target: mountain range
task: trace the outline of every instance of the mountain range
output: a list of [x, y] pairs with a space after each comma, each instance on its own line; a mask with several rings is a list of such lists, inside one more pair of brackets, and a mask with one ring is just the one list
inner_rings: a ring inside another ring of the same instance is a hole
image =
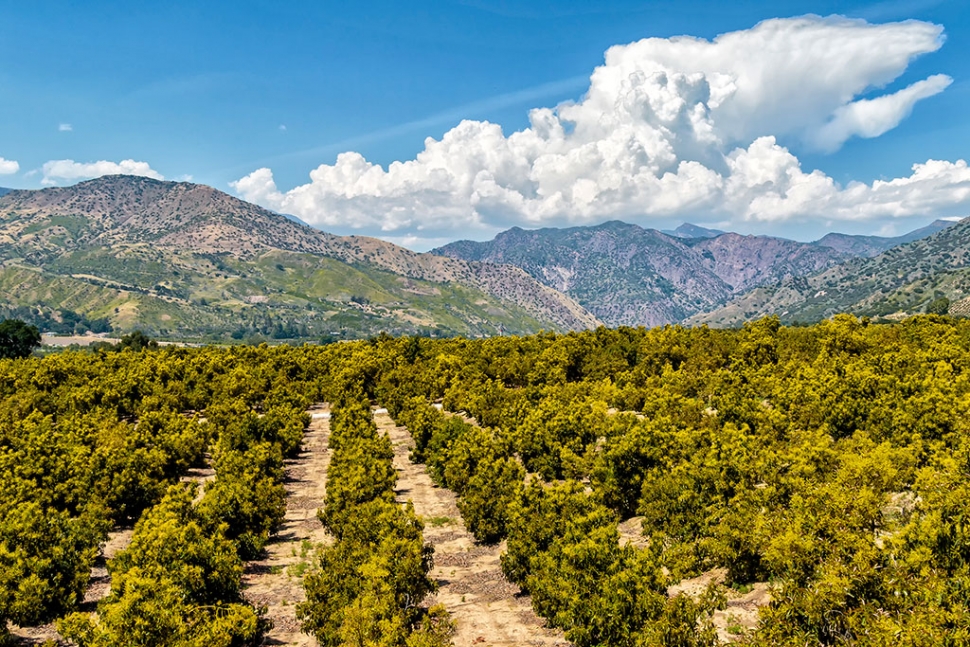
[[814, 322], [841, 312], [847, 312], [863, 316], [894, 318], [927, 311], [933, 302], [946, 301], [950, 312], [970, 315], [970, 217], [929, 236], [891, 248], [877, 256], [857, 258], [810, 276], [787, 278], [776, 284], [764, 286], [742, 294], [715, 310], [693, 316], [686, 323], [731, 326], [766, 315], [776, 314], [785, 322]]
[[374, 238], [335, 236], [203, 185], [127, 176], [107, 176], [68, 187], [0, 192], [0, 316], [22, 316], [50, 329], [111, 326], [120, 332], [136, 329], [168, 337], [211, 339], [359, 338], [379, 333], [475, 336], [589, 328], [601, 325], [655, 326], [676, 322], [734, 325], [771, 313], [787, 321], [811, 321], [842, 311], [890, 317], [922, 311], [942, 298], [970, 313], [970, 223], [938, 222], [896, 238], [831, 234], [811, 243], [766, 236], [748, 236], [687, 224], [666, 232], [616, 221], [595, 226], [530, 230], [513, 228], [486, 242], [458, 241], [422, 254]]
[[277, 336], [364, 336], [382, 331], [478, 335], [587, 328], [600, 322], [568, 297], [535, 281], [518, 267], [476, 263], [417, 253], [374, 238], [333, 236], [203, 185], [127, 176], [107, 176], [68, 187], [10, 192], [0, 198], [0, 292], [4, 308], [33, 308], [57, 319], [60, 309], [109, 320], [120, 331], [138, 327], [160, 335], [199, 337], [270, 335]]
[[830, 234], [817, 242], [807, 243], [766, 236], [747, 236], [689, 225], [667, 233], [616, 221], [590, 227], [528, 230], [513, 228], [486, 242], [456, 241], [431, 252], [468, 261], [511, 264], [520, 267], [539, 281], [569, 295], [608, 325], [654, 326], [685, 321], [691, 317], [717, 309], [753, 289], [812, 275], [859, 257], [868, 257], [909, 241], [929, 236], [953, 223], [940, 221], [899, 238]]

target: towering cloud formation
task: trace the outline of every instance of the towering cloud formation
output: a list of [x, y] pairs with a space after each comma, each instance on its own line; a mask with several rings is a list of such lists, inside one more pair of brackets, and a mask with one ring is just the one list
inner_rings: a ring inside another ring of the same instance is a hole
[[647, 39], [607, 50], [604, 64], [592, 73], [589, 90], [581, 101], [530, 112], [530, 127], [506, 137], [498, 125], [465, 120], [438, 140], [429, 138], [414, 160], [392, 163], [386, 170], [353, 152], [341, 154], [333, 165], [323, 164], [310, 173], [310, 182], [283, 193], [276, 187], [271, 169], [262, 168], [232, 184], [241, 196], [324, 227], [352, 227], [406, 235], [467, 234], [470, 228], [487, 232], [512, 224], [582, 224], [610, 218], [634, 219], [704, 213], [735, 219], [773, 221], [795, 218], [858, 219], [944, 212], [970, 201], [970, 173], [965, 162], [929, 162], [914, 166], [912, 176], [887, 182], [841, 186], [820, 171], [804, 172], [797, 158], [775, 140], [778, 136], [811, 150], [834, 151], [851, 137], [875, 137], [897, 126], [918, 101], [943, 91], [952, 79], [939, 74], [875, 98], [858, 98], [897, 79], [915, 57], [937, 50], [943, 43], [942, 27], [915, 21], [879, 25], [835, 16], [769, 20], [749, 30], [724, 34], [711, 41], [688, 37]]

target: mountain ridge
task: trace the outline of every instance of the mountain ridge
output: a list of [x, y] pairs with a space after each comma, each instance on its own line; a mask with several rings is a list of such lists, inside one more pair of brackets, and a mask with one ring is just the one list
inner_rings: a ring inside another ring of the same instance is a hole
[[711, 238], [682, 238], [618, 221], [611, 221], [596, 226], [529, 230], [512, 228], [485, 242], [459, 241], [437, 248], [431, 252], [465, 260], [517, 265], [541, 282], [569, 295], [609, 325], [640, 325], [653, 326], [679, 322], [696, 313], [716, 308], [738, 292], [791, 275], [804, 275], [846, 260], [845, 255], [830, 249], [780, 238], [744, 236], [730, 232]]
[[610, 221], [599, 225], [528, 230], [517, 227], [498, 233], [491, 242], [454, 241], [431, 252], [465, 260], [517, 265], [541, 282], [569, 295], [609, 325], [662, 325], [684, 321], [719, 308], [749, 290], [786, 280], [809, 276], [860, 256], [867, 256], [902, 242], [929, 235], [951, 224], [943, 220], [896, 238], [832, 234], [816, 242], [801, 242], [773, 236], [744, 235], [705, 228], [685, 223], [671, 232], [660, 231], [618, 221]]
[[866, 257], [873, 257], [894, 247], [924, 238], [953, 225], [954, 221], [936, 220], [926, 226], [895, 237], [888, 237], [864, 235], [855, 235], [836, 233], [830, 233], [817, 240], [815, 244], [829, 247], [855, 256]]
[[771, 314], [778, 314], [784, 322], [808, 322], [823, 319], [841, 312], [867, 316], [897, 318], [926, 311], [933, 302], [943, 298], [950, 302], [965, 301], [970, 294], [970, 218], [946, 226], [929, 236], [894, 247], [873, 257], [859, 257], [813, 275], [784, 280], [774, 285], [763, 286], [740, 295], [717, 309], [691, 317], [685, 323], [724, 326], [737, 325], [751, 319]]
[[[542, 324], [562, 330], [588, 328], [600, 322], [571, 299], [535, 281], [517, 267], [478, 264], [417, 253], [374, 238], [334, 236], [203, 185], [128, 176], [106, 176], [71, 186], [29, 191], [13, 191], [0, 198], [0, 259], [7, 268], [17, 265], [79, 280], [95, 280], [123, 285], [136, 274], [133, 263], [155, 264], [162, 276], [181, 276], [176, 266], [188, 262], [187, 254], [195, 254], [193, 271], [201, 270], [200, 258], [231, 259], [233, 263], [258, 264], [267, 254], [282, 253], [295, 264], [301, 255], [329, 259], [348, 267], [329, 265], [331, 272], [339, 269], [346, 278], [361, 270], [377, 283], [392, 281], [395, 296], [408, 298], [408, 281], [454, 286], [483, 294], [481, 298], [469, 294], [476, 317], [487, 318], [481, 308], [501, 308], [503, 303], [530, 319], [529, 330]], [[157, 297], [178, 289], [179, 280], [163, 281], [156, 286], [143, 286]], [[227, 304], [237, 308], [240, 295], [226, 296]], [[245, 298], [261, 298], [269, 295], [249, 294]], [[434, 305], [447, 311], [448, 302]]]

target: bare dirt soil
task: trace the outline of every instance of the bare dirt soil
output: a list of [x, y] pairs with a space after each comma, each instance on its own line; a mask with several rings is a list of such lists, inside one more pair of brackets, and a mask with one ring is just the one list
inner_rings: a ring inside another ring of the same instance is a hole
[[288, 459], [285, 466], [286, 516], [278, 532], [269, 542], [262, 559], [248, 563], [243, 578], [243, 596], [255, 606], [266, 606], [266, 615], [273, 623], [273, 627], [264, 637], [262, 645], [297, 645], [307, 647], [318, 645], [316, 639], [301, 632], [295, 606], [306, 598], [302, 584], [302, 574], [308, 567], [316, 546], [329, 543], [330, 538], [317, 516], [317, 511], [323, 504], [326, 492], [326, 473], [331, 458], [327, 446], [329, 435], [329, 408], [325, 405], [318, 405], [308, 411], [312, 416], [310, 426], [304, 436], [302, 452], [294, 459]]
[[[736, 641], [745, 633], [751, 632], [757, 627], [760, 608], [772, 602], [769, 584], [761, 582], [750, 585], [750, 589], [743, 592], [727, 587], [727, 608], [713, 613], [712, 621], [721, 643], [731, 643]], [[727, 569], [719, 568], [704, 573], [694, 578], [685, 579], [669, 588], [668, 595], [672, 597], [682, 593], [694, 598], [699, 598], [711, 583], [724, 584], [727, 574]]]
[[465, 528], [452, 491], [434, 486], [423, 465], [412, 463], [409, 458], [412, 441], [405, 427], [397, 427], [384, 409], [376, 409], [375, 420], [379, 429], [388, 434], [394, 446], [394, 464], [398, 473], [397, 500], [403, 504], [410, 500], [425, 524], [424, 536], [435, 548], [433, 578], [440, 584], [438, 592], [426, 604], [442, 603], [457, 624], [454, 647], [545, 646], [569, 647], [560, 631], [545, 627], [544, 621], [533, 613], [530, 598], [522, 594], [517, 586], [508, 582], [500, 570], [499, 556], [505, 545], [487, 546], [479, 544]]
[[[746, 633], [750, 633], [757, 628], [760, 608], [771, 603], [771, 593], [768, 583], [753, 583], [744, 593], [732, 588], [726, 588], [727, 605], [725, 609], [713, 612], [712, 621], [721, 643], [733, 643]], [[667, 593], [670, 598], [683, 593], [698, 599], [710, 583], [724, 584], [727, 573], [726, 569], [714, 569], [695, 578], [686, 579], [670, 587]], [[621, 545], [631, 545], [635, 548], [642, 549], [648, 547], [649, 539], [642, 534], [642, 517], [633, 517], [618, 524]], [[440, 402], [432, 405], [447, 416], [458, 417], [467, 423], [478, 426], [478, 422], [466, 412], [450, 412], [444, 410]], [[643, 415], [637, 412], [621, 412], [611, 408], [607, 413], [614, 415], [621, 413], [634, 415], [643, 420]], [[400, 449], [394, 435], [391, 440], [395, 440], [395, 465], [398, 465]], [[465, 532], [470, 542], [465, 550], [474, 550], [474, 540], [469, 533]], [[464, 527], [455, 506], [453, 518], [457, 520], [464, 533]], [[395, 428], [404, 431], [402, 442], [411, 442], [404, 428]], [[437, 557], [439, 549], [437, 542], [433, 542], [436, 547], [436, 565], [441, 566]], [[446, 492], [453, 501], [454, 495], [449, 491], [433, 488], [440, 492]], [[496, 553], [495, 565], [498, 565], [497, 556], [504, 548], [503, 544]], [[503, 584], [517, 589], [518, 588], [502, 579]], [[455, 645], [460, 647], [464, 644], [456, 638]], [[425, 473], [424, 475], [430, 487], [434, 487]], [[424, 535], [429, 536], [429, 531], [427, 527]], [[445, 542], [444, 548], [452, 548]], [[411, 464], [411, 468], [422, 467]], [[407, 462], [407, 452], [403, 456]], [[432, 516], [440, 513], [430, 512]], [[397, 470], [402, 474], [400, 465]], [[389, 424], [394, 424], [388, 417]], [[459, 545], [454, 549], [461, 550]], [[474, 644], [482, 644], [480, 640]], [[423, 514], [418, 508], [418, 514]], [[381, 422], [378, 416], [379, 427]]]
[[[105, 342], [115, 344], [121, 342], [120, 338], [108, 336], [102, 334], [88, 333], [84, 335], [57, 335], [49, 333], [42, 333], [42, 345], [52, 347], [68, 347], [74, 345], [86, 347], [96, 342]], [[196, 346], [200, 344], [167, 341], [158, 341], [159, 345], [164, 346]]]
[[642, 534], [642, 517], [633, 517], [618, 524], [618, 530], [620, 537], [620, 546], [631, 545], [636, 548], [646, 548], [649, 544], [649, 539]]

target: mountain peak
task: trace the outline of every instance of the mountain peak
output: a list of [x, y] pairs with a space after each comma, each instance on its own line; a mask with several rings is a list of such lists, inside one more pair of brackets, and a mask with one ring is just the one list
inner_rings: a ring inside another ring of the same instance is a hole
[[[215, 266], [238, 261], [251, 266], [269, 257], [304, 255], [300, 263], [313, 268], [336, 267], [325, 258], [354, 267], [358, 283], [407, 285], [412, 279], [445, 286], [426, 288], [430, 292], [459, 284], [478, 292], [472, 303], [509, 303], [544, 323], [563, 330], [596, 326], [599, 321], [569, 298], [538, 283], [519, 268], [475, 264], [413, 252], [388, 242], [366, 237], [339, 237], [310, 227], [205, 185], [115, 174], [71, 186], [12, 192], [0, 198], [0, 258], [20, 259], [37, 268], [70, 271], [70, 279], [95, 276], [121, 286], [141, 275], [152, 277], [152, 285], [138, 287], [152, 291], [171, 277], [183, 275], [178, 265], [188, 257], [221, 258]], [[158, 256], [151, 268], [129, 259]], [[383, 298], [387, 303], [407, 302], [407, 295]], [[237, 275], [240, 291], [251, 279]], [[235, 295], [234, 307], [242, 297]]]
[[51, 218], [72, 219], [68, 240], [56, 232], [49, 241], [68, 248], [87, 245], [97, 240], [100, 244], [149, 243], [159, 248], [206, 253], [224, 253], [245, 258], [268, 249], [282, 249], [292, 251], [311, 251], [319, 247], [321, 238], [327, 235], [291, 221], [282, 216], [205, 185], [183, 182], [166, 181], [132, 175], [111, 175], [81, 182], [72, 186], [12, 192], [0, 198], [0, 211], [16, 210], [22, 216], [17, 220], [25, 226], [36, 220], [34, 227]]
[[818, 245], [832, 248], [844, 253], [862, 257], [874, 257], [891, 248], [925, 238], [944, 230], [956, 224], [959, 221], [942, 220], [938, 219], [928, 225], [899, 236], [889, 237], [870, 235], [853, 235], [837, 233], [831, 233], [827, 234], [817, 241]]
[[658, 325], [677, 322], [694, 313], [715, 307], [732, 297], [738, 291], [792, 274], [808, 274], [843, 260], [844, 256], [826, 248], [782, 239], [724, 233], [692, 225], [682, 225], [679, 232], [695, 234], [689, 237], [674, 236], [621, 221], [610, 221], [596, 226], [540, 229], [527, 232], [503, 232], [488, 242], [461, 241], [438, 248], [435, 252], [454, 258], [492, 263], [508, 263], [520, 267], [539, 281], [571, 296], [609, 325]]
[[689, 223], [684, 223], [673, 230], [663, 230], [663, 233], [680, 238], [713, 238], [728, 233], [722, 230], [707, 228]]

